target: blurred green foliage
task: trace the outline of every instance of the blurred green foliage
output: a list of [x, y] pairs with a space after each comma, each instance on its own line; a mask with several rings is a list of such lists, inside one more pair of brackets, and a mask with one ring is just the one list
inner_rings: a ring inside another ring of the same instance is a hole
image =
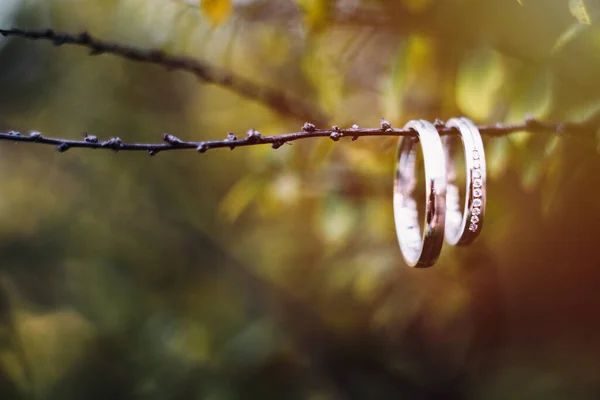
[[[391, 192], [395, 139], [381, 137], [351, 141], [303, 140], [275, 151], [266, 146], [198, 154], [173, 152], [154, 156], [73, 150], [63, 155], [35, 145], [0, 144], [0, 387], [1, 399], [452, 399], [593, 399], [600, 390], [600, 320], [600, 257], [597, 253], [600, 185], [599, 136], [521, 134], [485, 140], [490, 176], [487, 220], [482, 236], [471, 248], [445, 248], [434, 269], [413, 271], [402, 264], [393, 226]], [[278, 0], [0, 0], [0, 25], [89, 33], [104, 39], [199, 58], [256, 81], [302, 97], [330, 115], [330, 124], [376, 126], [383, 115], [397, 127], [414, 117], [429, 119], [466, 115], [480, 123], [515, 122], [529, 114], [543, 119], [580, 121], [594, 117], [600, 109], [600, 37], [597, 1], [524, 0], [520, 1], [442, 0]], [[165, 131], [186, 139], [213, 139], [255, 128], [265, 135], [297, 130], [303, 121], [290, 121], [232, 91], [198, 82], [187, 74], [133, 63], [108, 55], [89, 57], [85, 50], [16, 39], [0, 41], [0, 129], [37, 130], [49, 135], [77, 138], [84, 132], [142, 142], [157, 141]]]

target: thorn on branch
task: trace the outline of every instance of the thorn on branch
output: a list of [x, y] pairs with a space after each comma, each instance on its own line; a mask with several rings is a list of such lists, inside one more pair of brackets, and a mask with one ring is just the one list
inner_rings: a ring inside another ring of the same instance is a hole
[[253, 129], [249, 129], [247, 132], [246, 139], [249, 143], [256, 143], [260, 141], [261, 135], [257, 130]]
[[[95, 149], [99, 148], [117, 151], [145, 151], [152, 156], [163, 151], [194, 149], [201, 153], [211, 149], [226, 147], [233, 148], [238, 146], [270, 144], [273, 149], [277, 149], [285, 144], [292, 145], [294, 141], [304, 139], [328, 136], [331, 140], [336, 141], [345, 136], [351, 137], [353, 141], [362, 136], [385, 136], [391, 130], [391, 136], [405, 136], [417, 139], [415, 129], [393, 129], [389, 123], [382, 119], [381, 127], [377, 128], [359, 128], [357, 124], [352, 125], [352, 129], [342, 129], [338, 126], [333, 126], [331, 130], [314, 128], [314, 134], [305, 130], [277, 135], [264, 137], [255, 129], [248, 130], [245, 139], [239, 139], [232, 132], [228, 132], [227, 137], [223, 140], [216, 140], [201, 142], [184, 141], [168, 133], [163, 134], [164, 143], [122, 143], [120, 138], [114, 137], [102, 142], [95, 136], [84, 133], [84, 140], [72, 140], [43, 136], [41, 132], [31, 130], [28, 135], [24, 136], [18, 131], [0, 132], [0, 140], [19, 142], [36, 143], [55, 146], [59, 152], [64, 152], [72, 148], [80, 148]], [[535, 132], [553, 133], [560, 136], [566, 133], [587, 132], [594, 134], [600, 122], [595, 119], [587, 120], [583, 122], [557, 122], [539, 121], [529, 117], [522, 123], [483, 125], [479, 126], [481, 133], [496, 137], [522, 131], [532, 127]], [[442, 133], [451, 133], [449, 129], [444, 128]], [[439, 126], [444, 122], [436, 119], [436, 124]]]
[[334, 141], [338, 141], [343, 135], [343, 134], [340, 129], [339, 126], [335, 125], [333, 126], [332, 127], [332, 133], [331, 131], [330, 138]]
[[309, 122], [305, 122], [302, 128], [303, 131], [308, 132], [312, 132], [316, 130], [316, 129], [315, 125]]
[[[352, 127], [352, 129], [360, 129], [359, 125], [357, 124], [353, 124]], [[352, 141], [356, 141], [358, 138], [358, 136], [354, 135], [356, 136], [352, 136]]]
[[98, 141], [98, 140], [97, 136], [92, 135], [88, 135], [87, 131], [85, 134], [84, 132], [84, 141], [90, 143], [97, 143]]
[[179, 145], [183, 143], [179, 138], [171, 134], [165, 133], [163, 135], [163, 140], [171, 145], [176, 146], [174, 145]]
[[116, 152], [118, 152], [120, 148], [122, 143], [120, 138], [118, 137], [115, 137], [111, 138], [102, 144], [101, 147], [105, 147], [113, 149]]
[[[234, 142], [238, 140], [237, 136], [233, 133], [232, 132], [228, 132], [227, 135], [227, 139], [226, 137], [225, 141], [230, 142]], [[230, 150], [232, 150], [236, 147], [234, 146], [236, 145], [232, 144], [229, 146]]]
[[198, 153], [204, 153], [208, 150], [208, 146], [204, 143], [202, 143], [198, 145], [196, 149]]
[[380, 126], [382, 131], [387, 132], [389, 129], [390, 131], [392, 127], [390, 123], [390, 122], [383, 118], [381, 118], [380, 121]]
[[35, 140], [37, 141], [38, 139], [42, 138], [42, 134], [40, 132], [36, 131], [32, 131], [29, 136]]
[[57, 151], [61, 153], [65, 152], [70, 149], [70, 146], [66, 143], [61, 143], [61, 144], [57, 146]]
[[79, 42], [82, 44], [88, 44], [93, 41], [91, 37], [86, 30], [79, 35]]
[[540, 123], [539, 122], [536, 118], [531, 115], [527, 114], [524, 119], [525, 127], [528, 129], [533, 130], [540, 127]]

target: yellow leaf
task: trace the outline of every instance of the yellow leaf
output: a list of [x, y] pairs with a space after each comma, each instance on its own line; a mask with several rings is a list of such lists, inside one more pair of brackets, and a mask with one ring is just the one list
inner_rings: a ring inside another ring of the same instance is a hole
[[573, 16], [580, 22], [586, 24], [591, 24], [591, 19], [588, 11], [585, 5], [583, 0], [569, 0], [569, 8]]
[[201, 0], [201, 7], [204, 12], [214, 25], [218, 25], [219, 24], [229, 17], [232, 11], [232, 7], [231, 0]]
[[499, 137], [501, 138], [496, 138], [489, 142], [489, 144], [486, 150], [487, 166], [487, 170], [488, 178], [493, 179], [499, 179], [505, 173], [510, 161], [511, 142], [508, 137]]
[[485, 121], [491, 116], [495, 108], [499, 93], [504, 85], [505, 69], [502, 58], [499, 54], [488, 48], [481, 48], [465, 57], [459, 69], [457, 79], [456, 100], [458, 105], [462, 112], [476, 120]]
[[340, 111], [340, 107], [343, 103], [345, 86], [346, 84], [344, 75], [340, 65], [335, 56], [332, 43], [336, 43], [331, 34], [326, 34], [315, 38], [305, 52], [302, 62], [302, 68], [313, 87], [317, 90], [318, 104], [327, 114], [334, 116]]
[[554, 46], [552, 50], [552, 54], [556, 54], [565, 47], [565, 45], [572, 41], [582, 34], [585, 30], [589, 28], [589, 26], [578, 22], [574, 22], [569, 28], [562, 33], [556, 41]]
[[296, 0], [297, 3], [300, 9], [304, 14], [304, 22], [308, 30], [314, 32], [321, 30], [327, 23], [329, 19], [332, 8], [331, 0]]
[[265, 184], [262, 179], [253, 176], [249, 176], [241, 179], [233, 185], [229, 191], [222, 200], [219, 206], [219, 215], [223, 218], [230, 222], [234, 222], [238, 217], [250, 204], [262, 190]]
[[536, 155], [533, 157], [529, 157], [528, 162], [525, 166], [521, 173], [521, 185], [524, 191], [530, 193], [534, 191], [537, 187], [543, 175], [544, 171], [543, 155]]

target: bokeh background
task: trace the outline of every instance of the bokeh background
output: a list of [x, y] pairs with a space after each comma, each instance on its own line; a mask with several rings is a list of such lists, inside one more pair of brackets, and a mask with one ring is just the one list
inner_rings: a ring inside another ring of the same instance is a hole
[[[519, 133], [485, 140], [489, 173], [487, 219], [481, 238], [468, 248], [445, 247], [436, 266], [419, 271], [404, 266], [394, 231], [391, 195], [396, 139], [383, 137], [333, 142], [327, 139], [304, 140], [274, 150], [265, 145], [207, 152], [172, 152], [156, 155], [80, 150], [59, 154], [50, 147], [0, 142], [0, 399], [596, 399], [600, 394], [600, 262], [598, 230], [600, 219], [600, 158], [596, 131], [585, 134]], [[413, 118], [444, 119], [464, 114], [479, 123], [518, 122], [528, 115], [556, 121], [584, 121], [600, 112], [600, 5], [599, 1], [518, 0], [311, 0], [0, 0], [0, 27], [48, 28], [75, 33], [86, 31], [106, 40], [193, 57], [305, 100], [328, 117], [328, 125], [377, 127], [382, 116], [398, 127]], [[164, 131], [189, 140], [221, 139], [229, 130], [241, 136], [251, 127], [265, 135], [297, 131], [302, 123], [219, 86], [202, 83], [190, 75], [107, 55], [90, 57], [85, 49], [0, 37], [0, 130], [40, 131], [49, 136], [82, 138], [83, 132], [130, 141], [159, 142]]]

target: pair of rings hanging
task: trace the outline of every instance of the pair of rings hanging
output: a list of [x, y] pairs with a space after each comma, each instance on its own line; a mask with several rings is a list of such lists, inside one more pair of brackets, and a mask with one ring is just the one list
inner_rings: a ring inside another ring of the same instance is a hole
[[[459, 141], [448, 135], [442, 138], [433, 124], [424, 120], [414, 120], [407, 123], [404, 128], [415, 130], [417, 137], [404, 137], [399, 139], [397, 155], [397, 167], [394, 182], [394, 215], [397, 235], [401, 251], [405, 261], [410, 267], [430, 267], [438, 260], [445, 237], [446, 242], [451, 245], [468, 245], [480, 234], [483, 224], [486, 201], [486, 165], [482, 140], [477, 126], [467, 118], [452, 118], [446, 124], [446, 128], [454, 128], [459, 134], [462, 143], [466, 170], [464, 200], [460, 202], [455, 155]], [[425, 178], [425, 204], [423, 228], [419, 222], [417, 203], [415, 192], [417, 180], [416, 173], [417, 146], [420, 142], [422, 150]]]

